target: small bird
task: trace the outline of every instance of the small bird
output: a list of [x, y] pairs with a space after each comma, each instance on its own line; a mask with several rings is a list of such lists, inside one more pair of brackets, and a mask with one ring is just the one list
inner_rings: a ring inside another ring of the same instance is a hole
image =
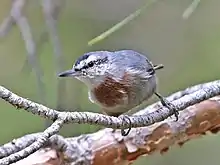
[[[118, 51], [98, 51], [90, 52], [86, 53], [80, 57], [78, 59], [70, 70], [66, 70], [58, 75], [60, 77], [73, 77], [85, 83], [88, 88], [88, 95], [91, 102], [96, 104], [100, 106], [102, 110], [106, 115], [118, 117], [121, 115], [142, 104], [150, 98], [154, 94], [159, 98], [163, 106], [165, 106], [174, 112], [175, 117], [176, 115], [176, 120], [178, 120], [178, 111], [173, 107], [171, 103], [166, 100], [161, 95], [156, 92], [157, 84], [157, 80], [155, 70], [163, 68], [163, 64], [157, 65], [153, 65], [151, 61], [145, 56], [140, 53], [133, 50], [120, 50]], [[131, 128], [129, 130], [126, 134], [122, 129], [122, 135], [127, 136]]]

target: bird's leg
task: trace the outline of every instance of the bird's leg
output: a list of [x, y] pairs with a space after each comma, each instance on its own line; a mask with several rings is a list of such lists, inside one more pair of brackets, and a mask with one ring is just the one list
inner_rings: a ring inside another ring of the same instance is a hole
[[165, 98], [159, 94], [155, 92], [155, 94], [160, 100], [162, 105], [166, 107], [170, 110], [172, 111], [176, 118], [176, 121], [178, 121], [178, 117], [179, 113], [177, 109], [176, 109], [174, 105]]
[[[127, 132], [126, 133], [124, 129], [121, 129], [121, 135], [123, 136], [127, 136], [129, 133], [131, 129], [131, 121], [128, 115], [124, 115], [120, 113], [122, 112], [117, 113], [113, 113], [106, 111], [108, 110], [102, 109], [102, 113], [109, 116], [112, 116], [120, 118], [124, 121], [127, 122], [125, 120], [127, 119], [129, 121], [129, 125], [130, 125]], [[115, 130], [114, 131], [115, 133]]]

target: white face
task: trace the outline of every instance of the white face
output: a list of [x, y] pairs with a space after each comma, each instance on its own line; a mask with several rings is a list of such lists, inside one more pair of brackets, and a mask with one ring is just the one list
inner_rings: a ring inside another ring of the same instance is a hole
[[109, 65], [108, 60], [108, 56], [107, 56], [105, 51], [100, 51], [98, 52], [91, 52], [80, 57], [73, 66], [73, 70], [74, 68], [76, 71], [81, 73], [80, 76], [75, 77], [89, 86], [99, 82], [101, 81], [107, 70]]

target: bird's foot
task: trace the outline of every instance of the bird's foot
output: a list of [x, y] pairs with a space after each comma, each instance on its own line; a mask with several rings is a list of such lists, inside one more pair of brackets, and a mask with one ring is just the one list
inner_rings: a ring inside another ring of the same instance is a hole
[[171, 111], [172, 111], [176, 119], [175, 121], [178, 121], [178, 117], [179, 113], [175, 106], [165, 98], [159, 94], [157, 93], [154, 94], [160, 99], [162, 105], [169, 109]]
[[131, 129], [131, 121], [128, 115], [122, 115], [118, 117], [120, 118], [124, 121], [126, 122], [127, 119], [129, 122], [129, 127], [127, 131], [126, 131], [123, 129], [121, 129], [121, 135], [123, 136], [127, 136], [129, 133]]

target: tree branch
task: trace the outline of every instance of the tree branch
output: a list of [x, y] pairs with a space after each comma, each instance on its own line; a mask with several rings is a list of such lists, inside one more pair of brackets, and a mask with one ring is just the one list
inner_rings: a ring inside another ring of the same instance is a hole
[[[140, 142], [145, 143], [147, 142], [143, 139], [139, 139], [148, 136], [154, 138], [153, 133], [157, 130], [156, 134], [163, 130], [164, 137], [177, 136], [184, 139], [178, 143], [182, 143], [185, 138], [180, 131], [184, 129], [187, 131], [189, 126], [194, 128], [193, 132], [202, 133], [197, 129], [197, 125], [187, 125], [194, 122], [201, 124], [203, 132], [205, 125], [205, 130], [212, 128], [218, 128], [218, 123], [210, 117], [219, 117], [219, 115], [213, 116], [213, 109], [210, 114], [206, 109], [214, 108], [216, 112], [219, 111], [220, 107], [216, 105], [211, 101], [207, 101], [202, 104], [201, 102], [215, 96], [220, 95], [220, 80], [194, 86], [172, 95], [167, 98], [178, 110], [182, 110], [191, 106], [194, 105], [194, 114], [191, 110], [186, 110], [180, 114], [180, 118], [178, 122], [168, 120], [165, 122], [160, 122], [167, 118], [173, 114], [165, 107], [161, 106], [160, 101], [144, 109], [129, 117], [131, 120], [132, 131], [128, 136], [123, 138], [117, 130], [107, 129], [102, 130], [94, 134], [81, 136], [77, 140], [73, 137], [75, 143], [83, 145], [83, 143], [90, 143], [89, 138], [96, 137], [102, 138], [101, 135], [104, 136], [108, 134], [115, 137], [119, 141], [130, 142], [131, 138], [138, 138], [138, 145]], [[27, 143], [18, 149], [12, 151], [13, 145], [5, 145], [0, 147], [0, 151], [3, 156], [0, 160], [0, 163], [6, 164], [20, 160], [25, 157], [38, 150], [48, 142], [53, 143], [50, 138], [52, 135], [57, 134], [63, 123], [76, 123], [81, 124], [85, 123], [90, 124], [96, 124], [115, 129], [118, 128], [122, 129], [129, 128], [130, 123], [124, 123], [120, 118], [112, 117], [100, 114], [89, 112], [60, 112], [46, 107], [23, 98], [11, 92], [0, 85], [0, 97], [18, 108], [22, 108], [27, 111], [55, 121], [54, 124], [43, 132], [38, 134], [37, 138], [33, 144]], [[71, 139], [70, 141], [62, 140], [61, 147], [66, 146], [64, 152], [68, 159], [74, 160], [72, 152], [77, 152], [75, 146], [73, 151]], [[136, 151], [138, 147], [134, 146], [129, 143], [125, 143], [128, 153]], [[162, 151], [171, 145], [169, 142], [165, 148], [163, 143], [163, 147], [159, 146], [158, 150]], [[157, 122], [161, 123], [156, 124], [151, 127], [145, 127]], [[202, 119], [200, 120], [193, 118], [197, 115]], [[148, 148], [147, 152], [153, 152], [154, 150]], [[176, 139], [171, 138], [172, 142], [179, 141]], [[204, 112], [208, 114], [204, 117], [199, 115], [204, 114]], [[29, 141], [33, 142], [33, 138], [28, 137]], [[57, 126], [56, 122], [60, 122], [59, 126]], [[187, 134], [188, 138], [188, 141], [191, 137]], [[57, 152], [61, 148], [56, 148]], [[215, 97], [218, 101], [219, 97]], [[98, 140], [96, 145], [102, 146], [98, 144]], [[59, 138], [54, 138], [59, 141]], [[66, 148], [71, 147], [70, 150]], [[80, 148], [78, 152], [81, 152]], [[67, 154], [70, 152], [71, 150], [71, 154]], [[196, 105], [197, 103], [201, 104]], [[12, 144], [17, 143], [13, 142]], [[143, 128], [136, 128], [141, 127]]]
[[40, 149], [48, 140], [51, 136], [59, 132], [60, 129], [63, 124], [63, 121], [65, 120], [58, 119], [39, 136], [34, 143], [19, 151], [15, 153], [11, 154], [11, 155], [4, 158], [0, 159], [0, 164], [10, 164], [22, 159], [26, 157]]
[[[89, 112], [61, 112], [46, 107], [40, 104], [35, 103], [29, 100], [23, 98], [11, 92], [5, 88], [0, 86], [0, 97], [11, 104], [18, 108], [22, 108], [31, 113], [36, 114], [48, 119], [55, 120], [59, 118], [63, 118], [63, 116], [67, 116], [64, 122], [66, 123], [91, 124], [96, 124], [111, 128], [119, 128], [123, 129], [125, 128], [129, 128], [130, 124], [129, 122], [123, 122], [122, 119], [116, 117], [112, 117], [100, 114]], [[177, 99], [172, 101], [172, 103], [179, 111], [202, 101], [218, 95], [220, 94], [220, 81], [217, 80], [212, 82], [198, 86], [197, 85], [198, 90], [190, 93], [190, 88], [185, 90], [190, 94], [184, 95]], [[131, 121], [131, 127], [141, 127], [151, 125], [157, 122], [162, 121], [172, 115], [171, 111], [165, 107], [161, 106], [161, 102], [158, 102], [152, 112], [149, 112], [150, 109], [147, 108], [135, 114], [129, 117]], [[170, 97], [175, 97], [175, 94], [172, 96]], [[188, 93], [183, 91], [182, 93]], [[195, 89], [195, 87], [191, 89]]]
[[21, 33], [22, 38], [25, 44], [25, 46], [27, 53], [27, 60], [30, 66], [32, 66], [32, 69], [36, 75], [37, 85], [38, 86], [39, 98], [40, 98], [42, 103], [45, 103], [45, 87], [42, 78], [43, 75], [37, 59], [37, 51], [36, 44], [33, 38], [31, 27], [26, 16], [23, 13], [24, 8], [27, 3], [27, 0], [12, 0], [11, 10], [10, 11], [9, 15], [8, 15], [0, 26], [0, 37], [4, 37], [8, 34], [11, 29], [12, 25], [17, 25]]

